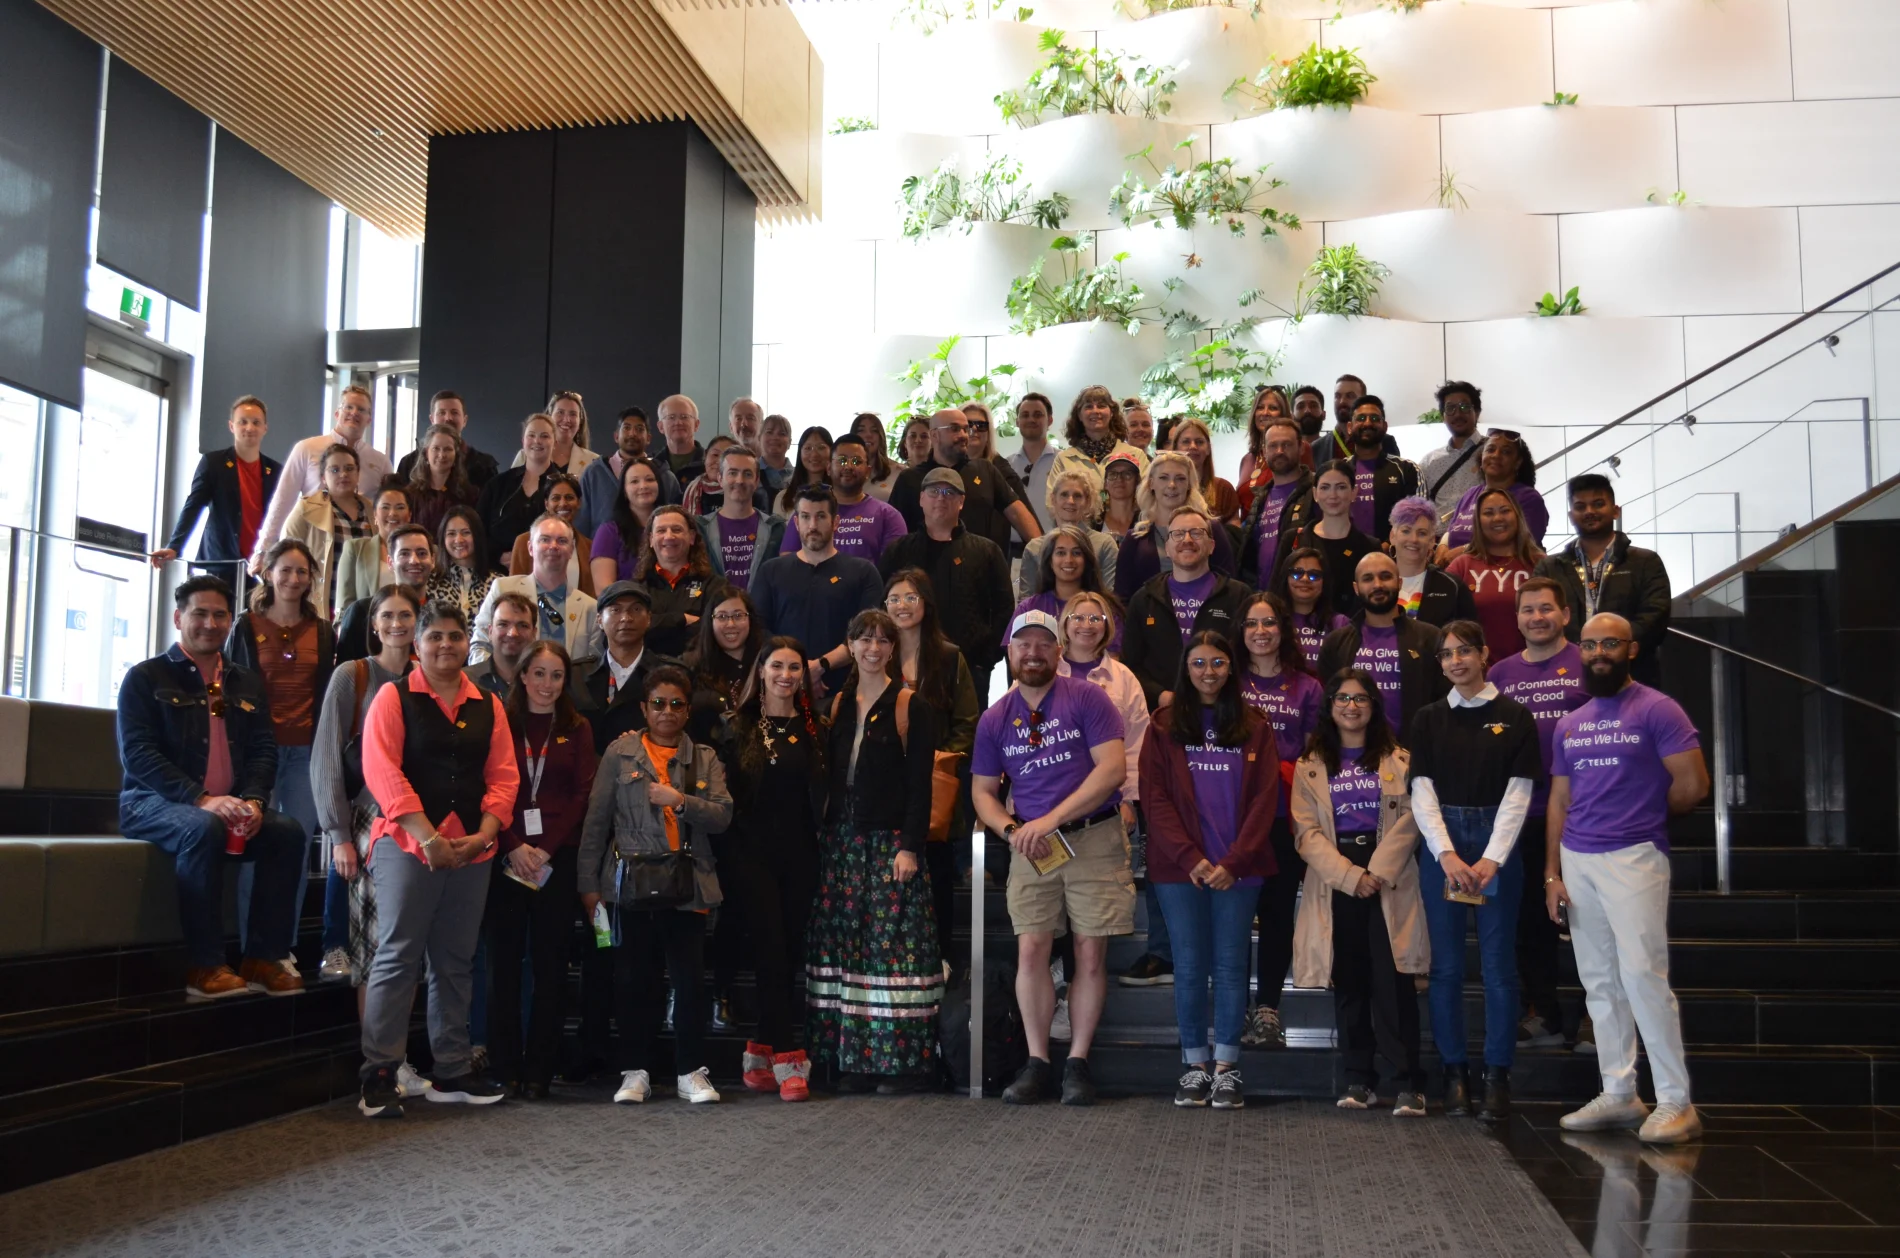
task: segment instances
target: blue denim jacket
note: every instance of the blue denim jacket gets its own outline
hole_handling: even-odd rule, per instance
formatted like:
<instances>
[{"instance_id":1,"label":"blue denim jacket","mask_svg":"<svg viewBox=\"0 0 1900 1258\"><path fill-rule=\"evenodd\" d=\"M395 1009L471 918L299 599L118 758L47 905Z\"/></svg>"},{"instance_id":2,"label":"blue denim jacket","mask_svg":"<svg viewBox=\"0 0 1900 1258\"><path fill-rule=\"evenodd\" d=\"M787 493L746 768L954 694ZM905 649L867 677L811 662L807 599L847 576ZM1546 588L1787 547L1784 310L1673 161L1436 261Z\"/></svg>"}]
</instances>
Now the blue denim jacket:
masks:
<instances>
[{"instance_id":1,"label":"blue denim jacket","mask_svg":"<svg viewBox=\"0 0 1900 1258\"><path fill-rule=\"evenodd\" d=\"M204 792L210 727L206 688L196 666L176 643L164 655L144 661L130 669L118 694L117 731L125 792L147 791L174 803L193 804ZM276 772L277 750L261 675L228 662L223 668L224 718L234 776L231 794L268 804Z\"/></svg>"}]
</instances>

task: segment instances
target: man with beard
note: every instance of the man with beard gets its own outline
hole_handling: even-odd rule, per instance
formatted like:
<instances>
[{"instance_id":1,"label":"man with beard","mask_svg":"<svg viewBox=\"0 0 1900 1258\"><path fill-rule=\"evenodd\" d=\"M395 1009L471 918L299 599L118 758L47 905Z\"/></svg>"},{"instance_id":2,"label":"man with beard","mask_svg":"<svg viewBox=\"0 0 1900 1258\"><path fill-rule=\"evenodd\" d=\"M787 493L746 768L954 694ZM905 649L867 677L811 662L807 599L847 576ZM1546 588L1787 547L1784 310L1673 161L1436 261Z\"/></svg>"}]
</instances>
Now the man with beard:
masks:
<instances>
[{"instance_id":1,"label":"man with beard","mask_svg":"<svg viewBox=\"0 0 1900 1258\"><path fill-rule=\"evenodd\" d=\"M1401 499L1418 493L1419 474L1415 465L1387 450L1387 423L1383 401L1370 395L1358 400L1347 435L1350 446L1355 485L1352 519L1356 528L1382 542L1388 540L1391 508Z\"/></svg>"},{"instance_id":2,"label":"man with beard","mask_svg":"<svg viewBox=\"0 0 1900 1258\"><path fill-rule=\"evenodd\" d=\"M1310 494L1315 473L1300 463L1303 442L1298 425L1288 419L1271 422L1263 435L1263 457L1273 480L1265 493L1256 492L1243 526L1242 542L1238 554L1240 579L1249 586L1264 588L1271 582L1284 539L1311 521L1317 510Z\"/></svg>"},{"instance_id":3,"label":"man with beard","mask_svg":"<svg viewBox=\"0 0 1900 1258\"><path fill-rule=\"evenodd\" d=\"M507 698L529 649L536 639L537 611L532 601L521 593L505 593L497 598L490 624L490 653L488 658L465 669L467 676L483 691ZM570 686L577 688L580 680L577 674L569 678Z\"/></svg>"},{"instance_id":4,"label":"man with beard","mask_svg":"<svg viewBox=\"0 0 1900 1258\"><path fill-rule=\"evenodd\" d=\"M1119 794L1127 774L1122 717L1104 690L1082 677L1058 676L1057 620L1044 610L1029 610L1011 624L1009 662L1019 682L981 716L972 759L973 796L979 821L1008 841L1012 849L1006 901L1019 948L1016 988L1030 1059L1002 1095L1007 1104L1033 1104L1042 1099L1051 1075L1049 1039L1056 998L1049 964L1054 938L1065 929L1073 933L1075 958L1068 992L1072 1036L1060 1094L1064 1105L1091 1105L1096 1093L1086 1058L1105 1003L1107 939L1134 930L1134 901ZM1067 859L1044 875L1030 862L1043 861L1054 852L1067 852Z\"/></svg>"},{"instance_id":5,"label":"man with beard","mask_svg":"<svg viewBox=\"0 0 1900 1258\"><path fill-rule=\"evenodd\" d=\"M1049 429L1053 421L1053 404L1046 395L1032 391L1024 395L1016 405L1015 416L1021 439L1020 450L1006 458L1027 489L1027 504L1045 532L1053 526L1053 516L1047 503L1049 478L1059 452L1048 441Z\"/></svg>"},{"instance_id":6,"label":"man with beard","mask_svg":"<svg viewBox=\"0 0 1900 1258\"><path fill-rule=\"evenodd\" d=\"M1585 622L1579 644L1590 701L1558 722L1547 811L1545 892L1547 912L1554 921L1567 905L1578 970L1595 1028L1603 1093L1559 1122L1570 1132L1637 1128L1640 1141L1681 1144L1699 1138L1703 1127L1691 1101L1678 1004L1669 983L1668 920L1670 885L1668 818L1691 810L1708 795L1711 783L1695 729L1677 702L1631 677L1631 661L1641 650L1628 619L1603 612ZM1638 1097L1637 1038L1639 1031L1655 1083L1657 1104L1652 1113Z\"/></svg>"},{"instance_id":7,"label":"man with beard","mask_svg":"<svg viewBox=\"0 0 1900 1258\"><path fill-rule=\"evenodd\" d=\"M1318 674L1329 679L1341 669L1355 667L1365 670L1376 681L1388 721L1402 746L1409 746L1411 722L1419 709L1445 695L1448 685L1438 664L1439 632L1435 627L1406 615L1399 605L1401 580L1395 560L1381 552L1364 556L1355 568L1354 587L1360 608L1350 623L1330 633L1319 651Z\"/></svg>"},{"instance_id":8,"label":"man with beard","mask_svg":"<svg viewBox=\"0 0 1900 1258\"><path fill-rule=\"evenodd\" d=\"M1437 390L1435 397L1444 427L1450 438L1446 444L1429 452L1418 463L1421 492L1432 501L1441 519L1449 520L1465 492L1484 480L1480 459L1483 441L1477 438L1476 431L1481 413L1481 390L1465 381L1448 381Z\"/></svg>"},{"instance_id":9,"label":"man with beard","mask_svg":"<svg viewBox=\"0 0 1900 1258\"><path fill-rule=\"evenodd\" d=\"M770 513L756 501L762 492L758 483L758 455L745 445L729 447L720 461L721 497L716 510L699 516L696 522L715 573L737 587L745 587L765 561L779 553L779 541L796 538L784 518Z\"/></svg>"},{"instance_id":10,"label":"man with beard","mask_svg":"<svg viewBox=\"0 0 1900 1258\"><path fill-rule=\"evenodd\" d=\"M750 397L741 397L734 400L729 407L729 431L738 443L758 454L762 454L762 429L765 413L761 405Z\"/></svg>"},{"instance_id":11,"label":"man with beard","mask_svg":"<svg viewBox=\"0 0 1900 1258\"><path fill-rule=\"evenodd\" d=\"M1185 643L1201 631L1219 632L1231 641L1239 640L1240 607L1251 592L1248 586L1214 572L1210 565L1214 550L1211 530L1221 527L1190 506L1180 506L1163 524L1171 570L1148 579L1131 597L1124 633L1122 660L1141 683L1150 711L1169 703Z\"/></svg>"},{"instance_id":12,"label":"man with beard","mask_svg":"<svg viewBox=\"0 0 1900 1258\"><path fill-rule=\"evenodd\" d=\"M403 524L392 529L387 539L391 569L397 583L409 586L420 593L435 570L433 541L427 528L419 524ZM347 605L336 622L336 646L338 663L365 658L370 652L368 642L369 610L373 595L354 600Z\"/></svg>"},{"instance_id":13,"label":"man with beard","mask_svg":"<svg viewBox=\"0 0 1900 1258\"><path fill-rule=\"evenodd\" d=\"M945 468L958 472L965 486L966 500L962 515L965 527L1007 549L1012 525L1025 542L1040 536L1041 530L1031 509L1012 490L1008 481L988 460L973 458L967 453L970 435L970 419L961 409L949 408L935 412L929 421L932 449L931 458L901 474L893 486L889 505L897 509L909 531L924 528L921 500L924 479L932 469Z\"/></svg>"},{"instance_id":14,"label":"man with beard","mask_svg":"<svg viewBox=\"0 0 1900 1258\"><path fill-rule=\"evenodd\" d=\"M1300 429L1303 439L1309 443L1320 443L1326 411L1326 402L1324 394L1316 385L1300 386L1292 398L1293 416ZM1325 461L1318 457L1326 452L1321 444L1316 460Z\"/></svg>"},{"instance_id":15,"label":"man with beard","mask_svg":"<svg viewBox=\"0 0 1900 1258\"><path fill-rule=\"evenodd\" d=\"M838 552L877 564L890 545L910 531L905 518L895 507L868 494L869 452L861 438L848 432L833 441L829 476L837 510L832 540ZM799 549L801 543L797 530L788 528L774 553L787 555Z\"/></svg>"},{"instance_id":16,"label":"man with beard","mask_svg":"<svg viewBox=\"0 0 1900 1258\"><path fill-rule=\"evenodd\" d=\"M581 475L582 504L573 521L577 532L591 541L601 525L613 518L613 498L622 493L626 468L631 461L643 461L653 468L660 484L659 504L679 504L683 495L681 484L666 459L648 457L649 429L647 415L641 407L632 406L621 411L615 435L615 451L608 457L591 462Z\"/></svg>"},{"instance_id":17,"label":"man with beard","mask_svg":"<svg viewBox=\"0 0 1900 1258\"><path fill-rule=\"evenodd\" d=\"M1571 543L1539 560L1533 575L1552 578L1563 585L1574 617L1566 636L1577 642L1582 622L1599 613L1614 613L1628 621L1640 650L1632 658L1635 679L1652 686L1658 684L1660 650L1669 627L1671 595L1669 578L1662 558L1654 551L1631 545L1629 538L1616 529L1620 514L1610 479L1600 473L1587 473L1573 478L1568 485L1569 515L1578 535Z\"/></svg>"}]
</instances>

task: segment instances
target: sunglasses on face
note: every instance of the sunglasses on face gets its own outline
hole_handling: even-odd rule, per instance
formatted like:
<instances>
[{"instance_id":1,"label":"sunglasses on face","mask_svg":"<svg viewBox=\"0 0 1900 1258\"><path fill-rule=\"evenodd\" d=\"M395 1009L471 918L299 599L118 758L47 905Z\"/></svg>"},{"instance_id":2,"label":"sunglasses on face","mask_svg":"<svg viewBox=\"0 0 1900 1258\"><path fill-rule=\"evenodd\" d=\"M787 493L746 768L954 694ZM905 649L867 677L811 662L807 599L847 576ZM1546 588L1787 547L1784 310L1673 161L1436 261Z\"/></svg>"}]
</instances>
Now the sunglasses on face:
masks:
<instances>
[{"instance_id":1,"label":"sunglasses on face","mask_svg":"<svg viewBox=\"0 0 1900 1258\"><path fill-rule=\"evenodd\" d=\"M1288 573L1288 580L1306 582L1318 581L1323 579L1323 572L1315 570L1294 570Z\"/></svg>"},{"instance_id":2,"label":"sunglasses on face","mask_svg":"<svg viewBox=\"0 0 1900 1258\"><path fill-rule=\"evenodd\" d=\"M991 424L986 421L976 420L969 423L969 431L974 433L990 432Z\"/></svg>"},{"instance_id":3,"label":"sunglasses on face","mask_svg":"<svg viewBox=\"0 0 1900 1258\"><path fill-rule=\"evenodd\" d=\"M653 712L678 711L688 707L688 700L677 698L667 698L655 697L647 700L647 705Z\"/></svg>"},{"instance_id":4,"label":"sunglasses on face","mask_svg":"<svg viewBox=\"0 0 1900 1258\"><path fill-rule=\"evenodd\" d=\"M1216 656L1210 658L1190 659L1188 668L1197 672L1219 672L1226 671L1230 666L1229 661L1223 657Z\"/></svg>"}]
</instances>

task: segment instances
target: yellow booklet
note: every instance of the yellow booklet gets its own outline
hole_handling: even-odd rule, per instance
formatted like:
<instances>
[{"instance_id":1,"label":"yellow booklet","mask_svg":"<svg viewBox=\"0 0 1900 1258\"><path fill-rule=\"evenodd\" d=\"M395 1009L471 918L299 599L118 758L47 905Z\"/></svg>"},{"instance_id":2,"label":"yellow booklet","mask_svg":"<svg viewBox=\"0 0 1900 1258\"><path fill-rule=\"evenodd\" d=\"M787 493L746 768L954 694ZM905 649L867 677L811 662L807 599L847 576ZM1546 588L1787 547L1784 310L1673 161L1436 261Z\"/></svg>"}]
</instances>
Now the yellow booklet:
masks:
<instances>
[{"instance_id":1,"label":"yellow booklet","mask_svg":"<svg viewBox=\"0 0 1900 1258\"><path fill-rule=\"evenodd\" d=\"M1070 861L1074 856L1074 851L1061 833L1053 833L1046 837L1050 849L1044 857L1029 861L1039 874L1046 876Z\"/></svg>"}]
</instances>

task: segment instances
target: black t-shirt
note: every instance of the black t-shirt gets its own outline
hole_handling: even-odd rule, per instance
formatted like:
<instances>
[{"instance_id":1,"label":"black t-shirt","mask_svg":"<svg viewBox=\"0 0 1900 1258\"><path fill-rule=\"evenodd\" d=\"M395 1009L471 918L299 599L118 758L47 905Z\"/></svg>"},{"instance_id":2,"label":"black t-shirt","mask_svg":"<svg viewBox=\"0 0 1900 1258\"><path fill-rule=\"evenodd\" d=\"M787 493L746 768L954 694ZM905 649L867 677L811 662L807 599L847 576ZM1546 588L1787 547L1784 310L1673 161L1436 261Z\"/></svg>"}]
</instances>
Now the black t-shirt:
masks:
<instances>
[{"instance_id":1,"label":"black t-shirt","mask_svg":"<svg viewBox=\"0 0 1900 1258\"><path fill-rule=\"evenodd\" d=\"M1005 477L988 461L966 457L952 467L960 473L966 487L960 521L967 531L995 542L1007 552L1011 536L1011 527L1004 513L1007 507L1020 500ZM941 464L931 461L903 472L893 487L890 504L902 514L910 532L921 532L925 528L920 503L923 480L928 472Z\"/></svg>"},{"instance_id":2,"label":"black t-shirt","mask_svg":"<svg viewBox=\"0 0 1900 1258\"><path fill-rule=\"evenodd\" d=\"M1543 771L1535 719L1517 702L1501 695L1477 707L1452 707L1446 698L1419 708L1410 730L1410 780L1430 777L1439 803L1459 807L1492 807L1499 804L1511 777L1523 777L1535 783Z\"/></svg>"}]
</instances>

